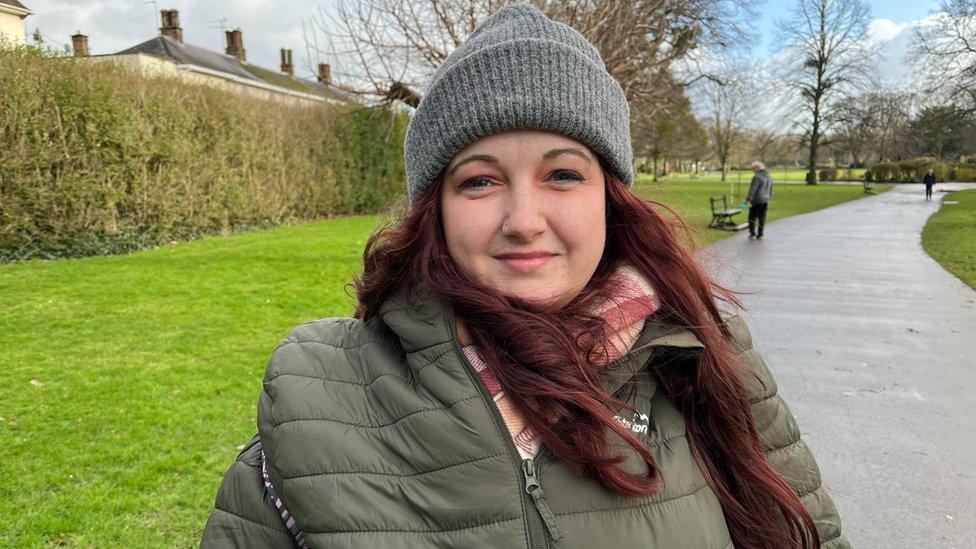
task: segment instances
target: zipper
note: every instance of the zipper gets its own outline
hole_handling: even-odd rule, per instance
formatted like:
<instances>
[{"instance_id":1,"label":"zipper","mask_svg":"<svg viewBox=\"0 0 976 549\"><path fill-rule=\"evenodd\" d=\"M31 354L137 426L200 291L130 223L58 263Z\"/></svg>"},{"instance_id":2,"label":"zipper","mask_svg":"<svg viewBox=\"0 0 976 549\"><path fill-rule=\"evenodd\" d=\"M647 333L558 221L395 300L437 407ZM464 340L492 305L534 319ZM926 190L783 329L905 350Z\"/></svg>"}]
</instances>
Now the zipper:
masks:
<instances>
[{"instance_id":1,"label":"zipper","mask_svg":"<svg viewBox=\"0 0 976 549\"><path fill-rule=\"evenodd\" d=\"M544 492L539 482L535 469L535 464L532 458L527 458L522 461L522 467L525 479L525 491L531 496L547 530L552 539L557 541L563 537L563 533L559 527L554 515L544 497Z\"/></svg>"},{"instance_id":2,"label":"zipper","mask_svg":"<svg viewBox=\"0 0 976 549\"><path fill-rule=\"evenodd\" d=\"M513 464L521 474L519 476L525 484L521 492L522 504L529 536L529 549L549 549L550 545L545 528L553 529L547 524L543 524L545 518L531 491L529 491L528 478L524 468L521 457L499 411L487 389L478 377L477 372L467 359L459 345L453 309L448 305L444 305L453 348L461 363L472 381L478 389L497 427L500 431L510 455ZM547 504L543 498L543 503L550 516L553 516ZM535 486L541 491L536 478ZM562 533L557 526L557 531L561 537ZM535 478L533 462L533 478ZM539 493L540 500L543 494ZM532 513L531 508L537 511Z\"/></svg>"}]
</instances>

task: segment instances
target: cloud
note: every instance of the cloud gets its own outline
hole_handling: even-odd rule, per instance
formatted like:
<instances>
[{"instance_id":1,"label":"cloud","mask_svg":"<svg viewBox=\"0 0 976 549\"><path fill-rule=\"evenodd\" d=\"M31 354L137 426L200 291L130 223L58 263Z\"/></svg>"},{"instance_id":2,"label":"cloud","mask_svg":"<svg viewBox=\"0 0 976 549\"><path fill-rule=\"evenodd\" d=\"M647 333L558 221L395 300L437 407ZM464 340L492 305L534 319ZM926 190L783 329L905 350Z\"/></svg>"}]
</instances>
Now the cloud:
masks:
<instances>
[{"instance_id":1,"label":"cloud","mask_svg":"<svg viewBox=\"0 0 976 549\"><path fill-rule=\"evenodd\" d=\"M876 42L882 42L889 41L897 37L906 29L910 27L914 23L897 23L888 19L879 18L874 20L869 23L867 32L869 40Z\"/></svg>"},{"instance_id":2,"label":"cloud","mask_svg":"<svg viewBox=\"0 0 976 549\"><path fill-rule=\"evenodd\" d=\"M882 84L886 87L906 90L910 90L918 87L916 71L912 65L910 57L912 44L916 29L930 25L936 22L940 18L945 16L941 13L934 13L925 17L904 23L895 23L886 19L876 19L869 24L869 37L880 45L879 59L876 68Z\"/></svg>"},{"instance_id":3,"label":"cloud","mask_svg":"<svg viewBox=\"0 0 976 549\"><path fill-rule=\"evenodd\" d=\"M901 24L882 17L869 22L867 40L879 48L878 59L873 63L880 84L884 89L909 91L917 89L921 84L920 77L908 58L911 50L914 33L917 27L930 24L938 18L939 13ZM788 54L783 51L776 51L756 60L748 73L764 87L763 99L756 107L749 125L758 129L779 130L790 129L797 118L795 90L785 85L790 62ZM700 66L712 71L721 72L721 68L730 61L717 55L712 58L706 56ZM697 114L701 115L708 106L703 105L700 98L692 94Z\"/></svg>"}]
</instances>

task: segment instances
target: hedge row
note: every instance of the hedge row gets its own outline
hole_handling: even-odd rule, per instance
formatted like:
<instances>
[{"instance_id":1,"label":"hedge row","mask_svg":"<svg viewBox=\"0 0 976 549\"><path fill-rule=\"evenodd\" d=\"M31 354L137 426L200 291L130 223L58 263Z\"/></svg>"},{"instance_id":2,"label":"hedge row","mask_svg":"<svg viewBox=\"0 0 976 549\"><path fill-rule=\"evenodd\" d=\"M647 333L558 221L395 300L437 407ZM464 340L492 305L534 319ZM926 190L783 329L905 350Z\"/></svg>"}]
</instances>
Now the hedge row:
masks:
<instances>
[{"instance_id":1,"label":"hedge row","mask_svg":"<svg viewBox=\"0 0 976 549\"><path fill-rule=\"evenodd\" d=\"M389 206L403 191L402 139L406 124L406 114L354 105L289 106L240 96L171 79L145 79L110 64L64 59L24 47L0 49L0 261L126 252L168 241L335 215L378 211Z\"/></svg>"},{"instance_id":2,"label":"hedge row","mask_svg":"<svg viewBox=\"0 0 976 549\"><path fill-rule=\"evenodd\" d=\"M896 162L879 163L865 172L865 179L870 182L900 182L919 183L930 168L933 170L937 182L956 181L976 181L976 166L969 164L948 164L935 159L927 158L920 158Z\"/></svg>"}]
</instances>

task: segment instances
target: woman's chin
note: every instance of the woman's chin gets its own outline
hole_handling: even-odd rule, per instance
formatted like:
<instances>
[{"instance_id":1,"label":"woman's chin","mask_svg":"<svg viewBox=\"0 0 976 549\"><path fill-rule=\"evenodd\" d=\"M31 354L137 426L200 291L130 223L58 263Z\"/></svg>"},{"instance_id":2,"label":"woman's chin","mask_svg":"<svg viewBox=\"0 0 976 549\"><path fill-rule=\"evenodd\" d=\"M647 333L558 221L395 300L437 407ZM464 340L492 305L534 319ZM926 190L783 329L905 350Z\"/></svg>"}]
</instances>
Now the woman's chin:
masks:
<instances>
[{"instance_id":1,"label":"woman's chin","mask_svg":"<svg viewBox=\"0 0 976 549\"><path fill-rule=\"evenodd\" d=\"M567 295L571 293L568 289L558 289L551 286L542 287L536 286L527 286L510 285L497 288L500 292L506 295L529 302L537 306L562 306L569 302L575 294Z\"/></svg>"}]
</instances>

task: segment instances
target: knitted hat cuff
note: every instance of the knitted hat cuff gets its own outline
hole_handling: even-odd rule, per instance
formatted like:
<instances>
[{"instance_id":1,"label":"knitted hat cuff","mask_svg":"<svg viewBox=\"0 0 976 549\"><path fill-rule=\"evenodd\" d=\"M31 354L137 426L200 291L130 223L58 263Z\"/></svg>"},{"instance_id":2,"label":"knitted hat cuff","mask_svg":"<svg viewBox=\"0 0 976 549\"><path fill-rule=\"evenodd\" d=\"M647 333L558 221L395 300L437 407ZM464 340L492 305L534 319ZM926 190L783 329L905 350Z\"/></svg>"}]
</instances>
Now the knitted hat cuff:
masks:
<instances>
[{"instance_id":1,"label":"knitted hat cuff","mask_svg":"<svg viewBox=\"0 0 976 549\"><path fill-rule=\"evenodd\" d=\"M509 130L524 129L551 131L579 141L592 149L615 175L630 187L633 180L633 160L629 131L629 109L624 92L599 61L591 58L578 48L562 42L528 37L489 45L478 49L455 61L438 74L415 112L407 131L405 142L405 163L410 201L420 196L456 154L480 138Z\"/></svg>"}]
</instances>

